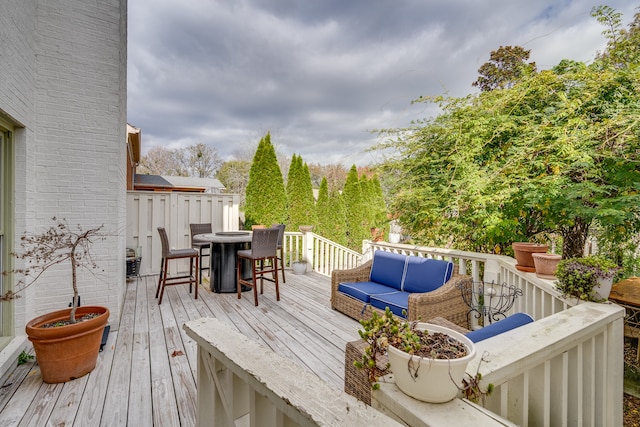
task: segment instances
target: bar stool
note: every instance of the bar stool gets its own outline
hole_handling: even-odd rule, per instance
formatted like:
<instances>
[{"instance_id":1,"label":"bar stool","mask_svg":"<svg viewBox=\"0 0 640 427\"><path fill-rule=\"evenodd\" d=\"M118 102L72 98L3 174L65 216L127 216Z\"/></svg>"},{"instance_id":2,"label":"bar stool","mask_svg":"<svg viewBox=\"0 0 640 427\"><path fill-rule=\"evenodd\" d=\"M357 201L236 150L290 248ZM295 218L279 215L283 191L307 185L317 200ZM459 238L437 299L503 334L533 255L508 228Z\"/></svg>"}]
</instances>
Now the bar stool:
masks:
<instances>
[{"instance_id":1,"label":"bar stool","mask_svg":"<svg viewBox=\"0 0 640 427\"><path fill-rule=\"evenodd\" d=\"M202 281L202 272L205 270L210 271L211 244L208 242L202 242L194 239L195 235L202 234L212 233L212 227L211 223L205 223L201 224L190 224L191 243L191 247L199 251L200 273L200 278ZM204 264L203 257L209 257L209 262Z\"/></svg>"},{"instance_id":2,"label":"bar stool","mask_svg":"<svg viewBox=\"0 0 640 427\"><path fill-rule=\"evenodd\" d=\"M285 229L285 224L273 224L271 228L276 228L279 230L278 239L278 245L277 249L279 253L279 257L280 267L282 275L282 282L284 283L286 282L285 277L285 270L284 249L283 244Z\"/></svg>"},{"instance_id":3,"label":"bar stool","mask_svg":"<svg viewBox=\"0 0 640 427\"><path fill-rule=\"evenodd\" d=\"M165 229L162 227L158 227L158 231L160 235L162 246L162 252L161 269L155 298L159 298L158 304L161 304L165 286L189 283L189 292L192 293L192 285L195 285L195 300L198 296L198 270L199 252L195 249L191 248L183 249L170 249L170 247ZM190 265L189 274L172 277L167 277L169 260L178 260L180 259L189 259ZM194 270L194 259L195 261L195 273Z\"/></svg>"},{"instance_id":4,"label":"bar stool","mask_svg":"<svg viewBox=\"0 0 640 427\"><path fill-rule=\"evenodd\" d=\"M237 251L237 284L238 300L242 297L241 290L243 285L249 286L253 288L255 306L258 306L257 279L260 278L260 293L263 294L263 280L275 282L276 300L279 301L278 267L277 246L279 230L276 228L269 228L267 229L256 229L253 231L251 249ZM242 268L243 260L250 260L252 269L252 276L251 280L247 280L243 279ZM271 272L272 278L264 277Z\"/></svg>"}]
</instances>

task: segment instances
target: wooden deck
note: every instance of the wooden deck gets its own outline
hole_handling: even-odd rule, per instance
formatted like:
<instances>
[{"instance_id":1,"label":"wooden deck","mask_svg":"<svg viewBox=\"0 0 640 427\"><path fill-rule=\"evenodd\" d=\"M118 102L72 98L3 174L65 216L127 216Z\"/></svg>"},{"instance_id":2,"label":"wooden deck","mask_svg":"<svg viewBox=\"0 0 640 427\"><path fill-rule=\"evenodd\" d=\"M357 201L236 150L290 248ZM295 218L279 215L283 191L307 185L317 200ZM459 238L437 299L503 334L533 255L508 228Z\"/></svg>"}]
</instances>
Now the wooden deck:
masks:
<instances>
[{"instance_id":1,"label":"wooden deck","mask_svg":"<svg viewBox=\"0 0 640 427\"><path fill-rule=\"evenodd\" d=\"M189 426L195 426L196 384L196 346L181 327L186 321L203 317L215 317L249 337L266 345L275 351L306 367L332 386L343 389L345 343L358 338L358 323L331 309L329 304L330 278L314 273L297 276L288 271L286 283L280 286L281 300L277 303L272 283L265 283L264 294L259 297L259 307L254 307L252 295L246 292L240 301L235 294L216 294L201 285L198 300L194 300L186 286L167 287L162 305L158 306L155 296L156 276L149 276L127 282L127 290L118 331L112 332L93 372L82 378L63 384L51 385L43 383L36 362L30 362L17 368L0 380L0 426Z\"/></svg>"}]
</instances>

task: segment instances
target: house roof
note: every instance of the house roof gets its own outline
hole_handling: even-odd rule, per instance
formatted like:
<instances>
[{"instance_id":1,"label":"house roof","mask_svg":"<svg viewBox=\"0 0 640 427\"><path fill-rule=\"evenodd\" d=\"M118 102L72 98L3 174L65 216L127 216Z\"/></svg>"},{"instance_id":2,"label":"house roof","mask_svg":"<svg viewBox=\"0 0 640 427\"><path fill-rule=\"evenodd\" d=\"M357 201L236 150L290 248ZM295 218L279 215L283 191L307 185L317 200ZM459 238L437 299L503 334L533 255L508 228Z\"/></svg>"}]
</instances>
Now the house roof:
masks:
<instances>
[{"instance_id":1,"label":"house roof","mask_svg":"<svg viewBox=\"0 0 640 427\"><path fill-rule=\"evenodd\" d=\"M219 193L225 189L224 185L217 179L209 178L185 177L150 175L135 174L134 187L137 190L177 191L189 191L196 192Z\"/></svg>"}]
</instances>

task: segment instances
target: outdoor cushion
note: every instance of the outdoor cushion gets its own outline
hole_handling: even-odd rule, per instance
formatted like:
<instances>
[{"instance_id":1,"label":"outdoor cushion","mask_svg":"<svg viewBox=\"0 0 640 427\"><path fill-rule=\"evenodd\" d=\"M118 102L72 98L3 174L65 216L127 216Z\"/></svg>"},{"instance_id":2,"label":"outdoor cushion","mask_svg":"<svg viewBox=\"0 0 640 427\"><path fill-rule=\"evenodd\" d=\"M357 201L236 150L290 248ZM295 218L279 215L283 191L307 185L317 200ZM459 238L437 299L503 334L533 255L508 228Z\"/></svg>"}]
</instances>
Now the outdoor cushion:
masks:
<instances>
[{"instance_id":1,"label":"outdoor cushion","mask_svg":"<svg viewBox=\"0 0 640 427\"><path fill-rule=\"evenodd\" d=\"M397 290L401 290L405 269L405 263L407 256L399 254L377 250L374 254L370 275L370 281L389 286Z\"/></svg>"},{"instance_id":2,"label":"outdoor cushion","mask_svg":"<svg viewBox=\"0 0 640 427\"><path fill-rule=\"evenodd\" d=\"M398 291L384 294L371 295L370 301L370 305L383 311L388 306L394 315L405 318L408 307L408 299L410 294L407 292ZM405 312L403 315L403 309Z\"/></svg>"},{"instance_id":3,"label":"outdoor cushion","mask_svg":"<svg viewBox=\"0 0 640 427\"><path fill-rule=\"evenodd\" d=\"M475 343L505 332L534 321L534 319L529 315L525 313L516 313L497 322L476 330L469 332L465 336Z\"/></svg>"},{"instance_id":4,"label":"outdoor cushion","mask_svg":"<svg viewBox=\"0 0 640 427\"><path fill-rule=\"evenodd\" d=\"M370 282L354 282L350 283L340 283L338 289L341 292L366 303L370 303L370 296L374 294L382 294L392 292L397 292L395 289L378 283Z\"/></svg>"},{"instance_id":5,"label":"outdoor cushion","mask_svg":"<svg viewBox=\"0 0 640 427\"><path fill-rule=\"evenodd\" d=\"M412 256L408 256L406 262L407 265L402 290L411 293L420 293L429 292L439 288L447 282L451 277L453 270L453 263L449 261L439 260Z\"/></svg>"}]
</instances>

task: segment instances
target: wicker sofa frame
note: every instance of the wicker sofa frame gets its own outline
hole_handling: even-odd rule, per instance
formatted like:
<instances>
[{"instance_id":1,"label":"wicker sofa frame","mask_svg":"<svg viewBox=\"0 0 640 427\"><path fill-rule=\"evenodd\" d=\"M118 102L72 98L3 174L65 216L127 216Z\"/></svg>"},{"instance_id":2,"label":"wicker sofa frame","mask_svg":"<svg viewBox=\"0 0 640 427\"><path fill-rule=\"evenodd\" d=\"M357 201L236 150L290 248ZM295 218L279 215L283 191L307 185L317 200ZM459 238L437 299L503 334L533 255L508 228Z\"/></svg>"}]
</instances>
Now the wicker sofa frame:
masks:
<instances>
[{"instance_id":1,"label":"wicker sofa frame","mask_svg":"<svg viewBox=\"0 0 640 427\"><path fill-rule=\"evenodd\" d=\"M467 330L468 326L467 315L469 308L462 298L461 287L472 285L472 277L458 274L457 265L449 281L436 290L425 293L413 293L409 295L407 320L411 321L418 320L423 321L439 317L443 318ZM346 270L333 270L331 278L331 307L357 320L370 318L374 310L382 314L382 311L365 304L363 302L343 293L338 291L339 283L368 281L372 265L371 260L360 266Z\"/></svg>"}]
</instances>

